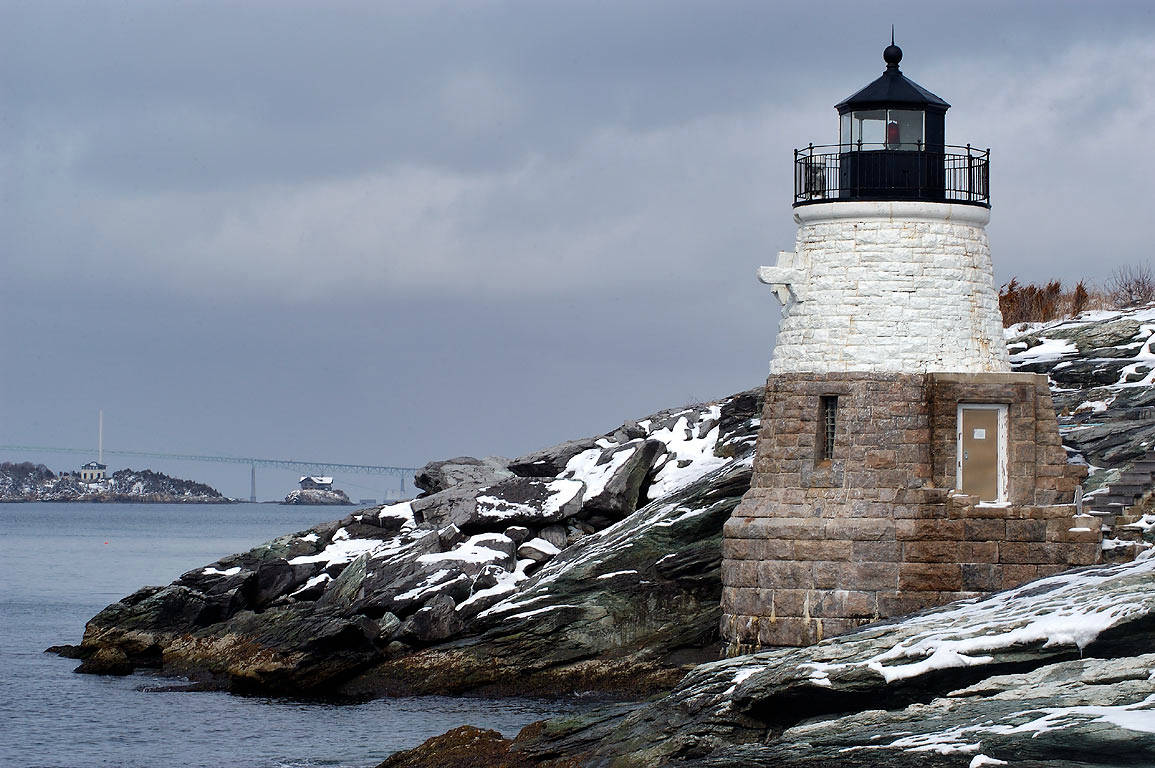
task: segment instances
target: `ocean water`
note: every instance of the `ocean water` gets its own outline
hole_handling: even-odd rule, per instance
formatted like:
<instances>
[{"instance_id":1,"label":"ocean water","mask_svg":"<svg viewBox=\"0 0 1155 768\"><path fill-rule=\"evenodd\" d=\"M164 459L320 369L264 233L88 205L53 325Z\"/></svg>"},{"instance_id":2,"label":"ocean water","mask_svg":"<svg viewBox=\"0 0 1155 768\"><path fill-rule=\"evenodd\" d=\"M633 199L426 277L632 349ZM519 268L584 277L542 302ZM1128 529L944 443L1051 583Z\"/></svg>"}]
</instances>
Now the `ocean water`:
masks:
<instances>
[{"instance_id":1,"label":"ocean water","mask_svg":"<svg viewBox=\"0 0 1155 768\"><path fill-rule=\"evenodd\" d=\"M149 692L171 680L144 674L118 678L73 674L77 661L42 653L50 645L79 642L86 620L108 604L146 584L166 584L185 571L274 538L347 513L348 509L247 504L225 505L33 504L0 504L0 765L4 768L115 766L125 768L179 765L185 768L259 768L323 766L374 766L396 750L412 747L453 727L467 724L499 730L508 736L537 719L586 709L593 703L581 700L489 700L478 698L416 697L344 705L239 697L219 692Z\"/></svg>"}]
</instances>

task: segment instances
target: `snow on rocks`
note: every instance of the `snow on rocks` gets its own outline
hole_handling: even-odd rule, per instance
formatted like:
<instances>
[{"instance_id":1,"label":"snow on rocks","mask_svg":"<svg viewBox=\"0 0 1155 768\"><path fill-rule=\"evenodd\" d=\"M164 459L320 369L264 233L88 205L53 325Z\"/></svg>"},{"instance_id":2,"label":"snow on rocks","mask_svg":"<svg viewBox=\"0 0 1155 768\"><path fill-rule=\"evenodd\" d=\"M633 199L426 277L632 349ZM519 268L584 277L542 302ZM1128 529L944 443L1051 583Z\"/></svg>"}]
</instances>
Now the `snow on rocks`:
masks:
<instances>
[{"instance_id":1,"label":"snow on rocks","mask_svg":"<svg viewBox=\"0 0 1155 768\"><path fill-rule=\"evenodd\" d=\"M1004 761L1062 759L1114 766L1145 764L1155 752L1155 654L1149 654L1149 627L1155 615L1155 562L1143 561L1089 568L1043 579L982 600L963 601L901 619L868 626L810 647L777 649L702 665L691 671L671 693L606 727L586 760L590 764L787 767L848 766L955 767L978 755ZM1107 747L1116 762L1086 759ZM519 747L530 752L557 748L547 743Z\"/></svg>"},{"instance_id":2,"label":"snow on rocks","mask_svg":"<svg viewBox=\"0 0 1155 768\"><path fill-rule=\"evenodd\" d=\"M573 685L644 691L671 684L694 654L715 655L721 525L747 487L761 403L759 389L714 403L662 412L594 438L574 441L513 461L462 458L424 468L426 494L410 501L367 509L191 571L169 587L128 597L93 619L87 649L116 648L117 670L159 663L194 671L210 666L244 677L247 691L321 684L325 675L346 676L375 658L366 686L401 680L403 690L433 692L465 690L492 683L495 675L522 685L535 674L546 690L566 691ZM666 456L673 462L659 480L670 493L645 504ZM455 646L454 663L432 660L446 642ZM137 643L142 631L152 638L147 648ZM670 615L682 618L671 628Z\"/></svg>"},{"instance_id":3,"label":"snow on rocks","mask_svg":"<svg viewBox=\"0 0 1155 768\"><path fill-rule=\"evenodd\" d=\"M567 519L580 512L585 484L578 480L568 479L543 480L532 478L511 478L495 485L482 488L476 499L477 518L485 523L506 526L512 524L543 524Z\"/></svg>"},{"instance_id":4,"label":"snow on rocks","mask_svg":"<svg viewBox=\"0 0 1155 768\"><path fill-rule=\"evenodd\" d=\"M528 559L538 563L547 561L559 553L560 549L549 542L541 538L535 538L526 542L519 547L517 551L518 557Z\"/></svg>"},{"instance_id":5,"label":"snow on rocks","mask_svg":"<svg viewBox=\"0 0 1155 768\"><path fill-rule=\"evenodd\" d=\"M433 494L458 485L482 485L491 484L515 475L507 467L508 461L500 457L487 457L479 459L472 457L459 457L452 459L428 463L418 471L414 478L414 485L428 494Z\"/></svg>"},{"instance_id":6,"label":"snow on rocks","mask_svg":"<svg viewBox=\"0 0 1155 768\"><path fill-rule=\"evenodd\" d=\"M1091 472L1084 484L1085 491L1093 491L1108 484L1120 471L1125 472L1155 441L1155 347L1155 305L1125 310L1087 312L1075 318L1040 324L1013 326L1005 330L1014 371L1048 374L1063 440L1070 453L1091 465Z\"/></svg>"}]
</instances>

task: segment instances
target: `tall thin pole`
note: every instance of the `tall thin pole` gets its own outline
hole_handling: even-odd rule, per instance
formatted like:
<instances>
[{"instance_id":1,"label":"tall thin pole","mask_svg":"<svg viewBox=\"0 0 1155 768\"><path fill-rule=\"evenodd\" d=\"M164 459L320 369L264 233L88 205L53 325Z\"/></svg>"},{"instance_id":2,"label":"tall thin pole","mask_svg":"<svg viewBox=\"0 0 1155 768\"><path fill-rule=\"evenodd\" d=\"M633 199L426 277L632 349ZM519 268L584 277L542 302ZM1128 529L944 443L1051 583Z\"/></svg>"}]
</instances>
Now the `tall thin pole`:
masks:
<instances>
[{"instance_id":1,"label":"tall thin pole","mask_svg":"<svg viewBox=\"0 0 1155 768\"><path fill-rule=\"evenodd\" d=\"M103 412L101 408L98 412L98 463L103 464Z\"/></svg>"},{"instance_id":2,"label":"tall thin pole","mask_svg":"<svg viewBox=\"0 0 1155 768\"><path fill-rule=\"evenodd\" d=\"M254 503L257 501L256 490L256 465L251 463L251 485L250 502Z\"/></svg>"}]
</instances>

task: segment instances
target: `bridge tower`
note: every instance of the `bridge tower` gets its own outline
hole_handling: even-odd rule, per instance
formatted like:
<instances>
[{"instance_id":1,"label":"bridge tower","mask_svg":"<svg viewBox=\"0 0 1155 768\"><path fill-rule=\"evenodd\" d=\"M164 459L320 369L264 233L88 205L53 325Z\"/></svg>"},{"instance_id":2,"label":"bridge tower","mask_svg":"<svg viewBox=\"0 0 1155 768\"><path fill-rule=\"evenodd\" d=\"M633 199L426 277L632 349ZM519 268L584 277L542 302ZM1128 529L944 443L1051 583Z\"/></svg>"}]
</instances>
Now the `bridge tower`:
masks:
<instances>
[{"instance_id":1,"label":"bridge tower","mask_svg":"<svg viewBox=\"0 0 1155 768\"><path fill-rule=\"evenodd\" d=\"M795 150L793 215L798 228L794 252L780 252L776 265L758 271L782 303L782 318L772 356L751 488L724 527L722 634L732 654L777 645L806 645L876 619L1006 587L1098 557L1098 530L1071 534L1072 497L1083 469L1067 465L1045 376L1010 373L986 230L989 215L989 151L945 144L946 102L900 72L902 51L892 42L882 54L887 67L880 77L838 104L839 143Z\"/></svg>"}]
</instances>

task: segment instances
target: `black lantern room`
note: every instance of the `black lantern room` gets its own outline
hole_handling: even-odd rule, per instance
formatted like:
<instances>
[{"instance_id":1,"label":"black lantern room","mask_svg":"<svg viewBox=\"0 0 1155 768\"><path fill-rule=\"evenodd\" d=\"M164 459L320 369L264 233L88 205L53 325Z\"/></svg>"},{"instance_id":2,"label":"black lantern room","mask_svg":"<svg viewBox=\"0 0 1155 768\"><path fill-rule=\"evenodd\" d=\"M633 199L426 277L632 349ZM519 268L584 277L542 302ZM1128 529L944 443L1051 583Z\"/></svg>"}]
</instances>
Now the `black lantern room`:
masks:
<instances>
[{"instance_id":1,"label":"black lantern room","mask_svg":"<svg viewBox=\"0 0 1155 768\"><path fill-rule=\"evenodd\" d=\"M839 145L810 146L795 152L795 205L843 200L909 200L990 205L987 186L989 151L945 144L945 114L950 104L903 75L899 69L903 51L892 42L882 53L887 69L876 80L836 105L839 116Z\"/></svg>"}]
</instances>

